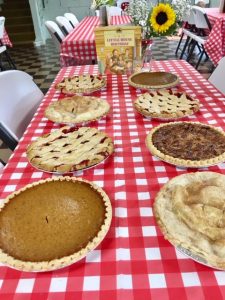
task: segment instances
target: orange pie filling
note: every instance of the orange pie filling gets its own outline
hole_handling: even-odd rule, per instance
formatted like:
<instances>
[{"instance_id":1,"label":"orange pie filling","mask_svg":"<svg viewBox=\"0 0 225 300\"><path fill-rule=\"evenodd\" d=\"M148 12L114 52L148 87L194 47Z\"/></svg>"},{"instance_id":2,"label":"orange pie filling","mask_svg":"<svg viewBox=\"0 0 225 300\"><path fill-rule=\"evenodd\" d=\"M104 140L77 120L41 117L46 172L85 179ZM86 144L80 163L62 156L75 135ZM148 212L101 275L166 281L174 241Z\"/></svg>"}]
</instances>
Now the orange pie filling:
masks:
<instances>
[{"instance_id":1,"label":"orange pie filling","mask_svg":"<svg viewBox=\"0 0 225 300\"><path fill-rule=\"evenodd\" d=\"M101 193L94 189L92 185L83 181L48 181L38 185L35 185L14 196L12 200L5 204L0 214L0 246L2 251L16 259L27 262L39 262L55 260L75 253L86 247L98 234L104 224L106 217L106 206L103 200Z\"/></svg>"}]
</instances>

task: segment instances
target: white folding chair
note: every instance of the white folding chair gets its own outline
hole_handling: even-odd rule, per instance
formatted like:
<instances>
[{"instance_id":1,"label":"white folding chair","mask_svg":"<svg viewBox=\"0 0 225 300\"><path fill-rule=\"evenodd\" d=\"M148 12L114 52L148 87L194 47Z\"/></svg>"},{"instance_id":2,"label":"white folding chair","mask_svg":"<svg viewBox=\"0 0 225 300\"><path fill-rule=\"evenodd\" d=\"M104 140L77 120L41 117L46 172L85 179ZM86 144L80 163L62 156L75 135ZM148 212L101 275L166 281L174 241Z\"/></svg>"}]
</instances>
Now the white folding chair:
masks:
<instances>
[{"instance_id":1,"label":"white folding chair","mask_svg":"<svg viewBox=\"0 0 225 300\"><path fill-rule=\"evenodd\" d=\"M57 24L53 21L47 21L46 20L45 25L49 32L56 47L57 51L60 51L60 45L62 41L65 37L65 36Z\"/></svg>"},{"instance_id":2,"label":"white folding chair","mask_svg":"<svg viewBox=\"0 0 225 300\"><path fill-rule=\"evenodd\" d=\"M219 91L225 95L225 85L224 81L225 75L225 57L223 57L218 64L218 65L215 69L211 75L208 79Z\"/></svg>"},{"instance_id":3,"label":"white folding chair","mask_svg":"<svg viewBox=\"0 0 225 300\"><path fill-rule=\"evenodd\" d=\"M189 61L194 51L196 45L198 45L198 46L201 51L199 57L199 58L195 67L197 69L199 65L204 54L208 57L205 51L204 46L204 45L208 38L208 35L204 35L205 30L211 31L211 25L209 21L206 13L204 9L198 6L192 6L192 9L194 16L196 31L196 33L192 32L190 35L192 45L187 58L187 61Z\"/></svg>"},{"instance_id":4,"label":"white folding chair","mask_svg":"<svg viewBox=\"0 0 225 300\"><path fill-rule=\"evenodd\" d=\"M16 67L12 59L7 50L7 47L4 45L3 45L2 41L4 33L4 27L5 21L5 17L0 17L0 66L1 70L5 70L5 68L1 62L1 56L4 52L5 56L6 60L7 60L10 67L11 68L16 69Z\"/></svg>"},{"instance_id":5,"label":"white folding chair","mask_svg":"<svg viewBox=\"0 0 225 300\"><path fill-rule=\"evenodd\" d=\"M56 19L57 24L58 24L61 29L65 34L66 35L68 35L70 31L71 32L73 29L73 28L69 21L66 17L62 16L57 16Z\"/></svg>"},{"instance_id":6,"label":"white folding chair","mask_svg":"<svg viewBox=\"0 0 225 300\"><path fill-rule=\"evenodd\" d=\"M16 70L8 70L0 73L0 139L13 151L19 140L22 136L37 109L38 106L43 97L44 96L42 92L33 81L33 78L28 74L22 71Z\"/></svg>"},{"instance_id":7,"label":"white folding chair","mask_svg":"<svg viewBox=\"0 0 225 300\"><path fill-rule=\"evenodd\" d=\"M79 23L78 19L77 18L74 14L70 13L65 13L64 16L65 17L68 19L72 27L75 28Z\"/></svg>"},{"instance_id":8,"label":"white folding chair","mask_svg":"<svg viewBox=\"0 0 225 300\"><path fill-rule=\"evenodd\" d=\"M190 36L192 32L193 32L195 28L195 24L194 15L191 9L189 16L184 16L183 18L183 22L186 23L187 23L188 28L182 28L182 33L176 49L175 54L176 56L178 53L179 48L180 50L181 43L185 35L187 37L186 42L185 42L182 50L181 51L180 59L182 59L186 49L188 45L190 40Z\"/></svg>"}]
</instances>

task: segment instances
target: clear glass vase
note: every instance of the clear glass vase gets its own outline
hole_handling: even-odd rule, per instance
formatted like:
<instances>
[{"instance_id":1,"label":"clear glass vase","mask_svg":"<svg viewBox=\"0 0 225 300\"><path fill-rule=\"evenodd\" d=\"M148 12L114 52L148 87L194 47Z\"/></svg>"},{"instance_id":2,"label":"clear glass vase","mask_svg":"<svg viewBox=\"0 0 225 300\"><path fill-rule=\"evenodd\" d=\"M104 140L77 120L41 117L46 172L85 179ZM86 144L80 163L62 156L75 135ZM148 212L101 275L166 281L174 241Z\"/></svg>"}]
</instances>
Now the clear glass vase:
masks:
<instances>
[{"instance_id":1,"label":"clear glass vase","mask_svg":"<svg viewBox=\"0 0 225 300\"><path fill-rule=\"evenodd\" d=\"M150 72L151 71L151 67L153 59L153 55L152 51L153 45L154 44L152 39L147 39L142 41L142 71L146 71Z\"/></svg>"}]
</instances>

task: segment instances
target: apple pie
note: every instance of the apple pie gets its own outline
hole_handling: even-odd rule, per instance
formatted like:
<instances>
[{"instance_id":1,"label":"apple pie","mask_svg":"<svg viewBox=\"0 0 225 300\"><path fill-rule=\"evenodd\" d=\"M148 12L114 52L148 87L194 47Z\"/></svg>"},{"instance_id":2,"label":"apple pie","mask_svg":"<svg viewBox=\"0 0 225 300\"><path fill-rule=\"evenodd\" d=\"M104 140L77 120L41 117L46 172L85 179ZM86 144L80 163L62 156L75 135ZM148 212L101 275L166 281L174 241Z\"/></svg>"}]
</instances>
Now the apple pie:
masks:
<instances>
[{"instance_id":1,"label":"apple pie","mask_svg":"<svg viewBox=\"0 0 225 300\"><path fill-rule=\"evenodd\" d=\"M158 224L163 233L164 237L170 241L175 246L183 250L187 250L191 257L198 261L218 269L225 269L225 216L224 212L225 204L225 175L212 172L197 172L178 176L169 181L160 191L155 199L154 208L154 214Z\"/></svg>"},{"instance_id":2,"label":"apple pie","mask_svg":"<svg viewBox=\"0 0 225 300\"><path fill-rule=\"evenodd\" d=\"M152 91L148 93L145 93L139 96L134 103L134 106L138 112L147 117L165 119L172 119L185 117L191 115L199 110L200 105L198 100L193 98L186 94L170 90L166 91Z\"/></svg>"},{"instance_id":3,"label":"apple pie","mask_svg":"<svg viewBox=\"0 0 225 300\"><path fill-rule=\"evenodd\" d=\"M73 177L62 177L60 176L46 179L30 184L7 197L0 209L0 262L6 264L14 268L24 271L48 271L64 267L73 263L81 259L90 251L96 247L104 238L110 226L112 215L112 210L110 201L106 193L100 188L91 182Z\"/></svg>"},{"instance_id":4,"label":"apple pie","mask_svg":"<svg viewBox=\"0 0 225 300\"><path fill-rule=\"evenodd\" d=\"M95 75L85 74L83 75L76 75L69 77L65 78L60 82L56 85L56 89L60 90L63 93L67 94L84 93L91 93L99 89L100 89L106 85L106 81L105 78L100 75Z\"/></svg>"},{"instance_id":5,"label":"apple pie","mask_svg":"<svg viewBox=\"0 0 225 300\"><path fill-rule=\"evenodd\" d=\"M61 173L71 172L87 168L95 165L101 162L111 154L113 153L114 148L112 139L103 132L100 131L95 128L83 127L79 128L71 128L66 126L44 135L29 145L26 152L29 162L35 167L43 171Z\"/></svg>"},{"instance_id":6,"label":"apple pie","mask_svg":"<svg viewBox=\"0 0 225 300\"><path fill-rule=\"evenodd\" d=\"M97 120L99 119L108 113L110 109L110 105L107 101L100 98L89 96L72 96L74 97L67 98L54 102L49 105L45 111L45 117L54 122L61 123L71 123L75 124L84 122Z\"/></svg>"},{"instance_id":7,"label":"apple pie","mask_svg":"<svg viewBox=\"0 0 225 300\"><path fill-rule=\"evenodd\" d=\"M225 133L222 131L212 126L200 123L188 122L176 122L172 123L166 123L153 128L148 135L146 141L148 147L152 154L167 162L178 166L189 167L204 167L217 164L225 161Z\"/></svg>"}]
</instances>

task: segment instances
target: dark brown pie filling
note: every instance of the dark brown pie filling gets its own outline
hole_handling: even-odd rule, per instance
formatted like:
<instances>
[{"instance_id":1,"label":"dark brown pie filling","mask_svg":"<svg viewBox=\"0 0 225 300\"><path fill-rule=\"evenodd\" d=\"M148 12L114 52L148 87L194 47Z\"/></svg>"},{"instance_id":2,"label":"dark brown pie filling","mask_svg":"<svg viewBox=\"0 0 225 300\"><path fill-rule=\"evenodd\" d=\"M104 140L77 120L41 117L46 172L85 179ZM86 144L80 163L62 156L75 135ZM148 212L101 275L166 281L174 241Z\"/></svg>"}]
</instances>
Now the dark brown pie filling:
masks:
<instances>
[{"instance_id":1,"label":"dark brown pie filling","mask_svg":"<svg viewBox=\"0 0 225 300\"><path fill-rule=\"evenodd\" d=\"M204 160L213 158L219 156L225 152L225 137L219 132L213 129L206 125L187 123L182 123L180 124L173 124L161 127L153 133L152 140L153 144L158 150L164 154L177 158L188 160Z\"/></svg>"}]
</instances>

